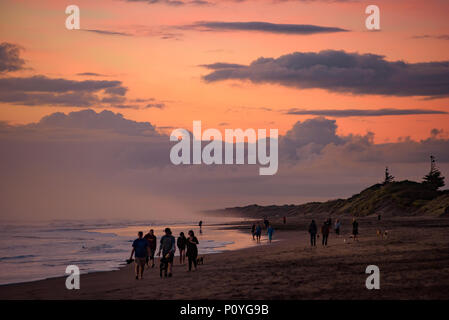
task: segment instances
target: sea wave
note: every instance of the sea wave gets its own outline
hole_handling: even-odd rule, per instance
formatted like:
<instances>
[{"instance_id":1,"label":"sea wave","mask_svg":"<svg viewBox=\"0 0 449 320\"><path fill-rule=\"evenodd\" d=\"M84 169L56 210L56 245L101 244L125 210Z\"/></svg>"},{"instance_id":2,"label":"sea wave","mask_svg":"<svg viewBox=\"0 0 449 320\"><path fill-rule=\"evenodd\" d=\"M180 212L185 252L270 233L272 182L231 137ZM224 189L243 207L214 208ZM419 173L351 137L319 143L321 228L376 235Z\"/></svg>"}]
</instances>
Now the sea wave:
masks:
<instances>
[{"instance_id":1,"label":"sea wave","mask_svg":"<svg viewBox=\"0 0 449 320\"><path fill-rule=\"evenodd\" d=\"M14 256L0 257L0 261L7 261L16 260L32 258L37 257L34 255L17 255L19 256Z\"/></svg>"}]
</instances>

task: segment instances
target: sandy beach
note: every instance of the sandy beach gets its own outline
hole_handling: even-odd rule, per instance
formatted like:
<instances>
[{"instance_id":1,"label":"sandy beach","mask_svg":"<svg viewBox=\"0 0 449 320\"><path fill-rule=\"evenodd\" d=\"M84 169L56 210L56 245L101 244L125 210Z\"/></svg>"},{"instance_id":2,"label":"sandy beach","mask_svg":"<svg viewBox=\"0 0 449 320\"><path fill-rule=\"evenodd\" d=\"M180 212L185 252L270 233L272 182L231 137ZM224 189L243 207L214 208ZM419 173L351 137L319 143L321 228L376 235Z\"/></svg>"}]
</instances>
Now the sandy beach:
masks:
<instances>
[{"instance_id":1,"label":"sandy beach","mask_svg":"<svg viewBox=\"0 0 449 320\"><path fill-rule=\"evenodd\" d=\"M243 249L204 256L204 264L195 272L187 272L185 265L180 265L176 258L173 278L160 279L158 267L146 271L143 280L134 280L133 264L116 271L102 272L81 275L81 290L66 290L64 277L26 283L0 286L0 299L279 299L446 299L449 291L449 218L404 217L386 218L379 222L373 217L359 218L360 228L360 239L357 243L348 238L351 229L349 219L341 218L343 233L339 238L333 232L329 239L329 246L324 249L318 239L316 248L310 248L307 228L310 218L290 218L285 226L279 221L273 221L276 242ZM365 268L372 263L380 268L381 278L381 290L367 290L365 286ZM378 227L388 231L388 239L381 239L375 234ZM249 235L249 225L242 224L239 228ZM314 217L321 223L322 218Z\"/></svg>"}]
</instances>

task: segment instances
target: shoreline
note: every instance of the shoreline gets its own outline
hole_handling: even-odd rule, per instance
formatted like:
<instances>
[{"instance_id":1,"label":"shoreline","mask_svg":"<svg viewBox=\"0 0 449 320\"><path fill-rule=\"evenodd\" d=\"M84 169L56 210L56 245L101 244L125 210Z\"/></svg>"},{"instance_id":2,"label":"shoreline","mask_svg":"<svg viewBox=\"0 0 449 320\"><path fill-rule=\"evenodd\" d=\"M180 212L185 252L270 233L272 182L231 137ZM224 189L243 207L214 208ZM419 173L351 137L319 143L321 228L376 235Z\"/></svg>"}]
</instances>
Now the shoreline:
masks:
<instances>
[{"instance_id":1,"label":"shoreline","mask_svg":"<svg viewBox=\"0 0 449 320\"><path fill-rule=\"evenodd\" d=\"M0 289L5 286L20 285L25 285L47 280L58 279L66 279L68 276L52 276L38 279L20 282L15 282L3 284L0 284ZM85 272L86 273L81 272L81 276L89 274L93 274L119 271L129 266L125 263L117 266L115 270L101 270L97 271ZM207 225L204 227L223 227L217 229L226 230L231 229L232 224L233 225L237 226L239 222L231 223L219 223ZM246 247L234 249L223 249L219 251L214 253L209 253L201 254L198 256L207 256L221 254L231 251L235 251L247 249L251 248L253 246L248 246L250 247ZM244 228L232 228L232 229L239 232L244 232ZM155 263L158 264L159 262L159 258L155 257ZM175 259L180 256L175 256L174 260ZM193 223L192 226L196 226ZM184 225L180 223L179 225ZM133 265L133 263L130 264Z\"/></svg>"},{"instance_id":2,"label":"shoreline","mask_svg":"<svg viewBox=\"0 0 449 320\"><path fill-rule=\"evenodd\" d=\"M160 279L156 261L156 268L145 271L144 280L134 280L133 265L126 265L115 271L103 271L81 274L81 290L66 290L65 285L66 276L0 286L0 300L31 299L67 300L76 299L149 299L153 300L242 299L278 299L282 300L317 299L445 299L449 288L449 219L416 217L385 219L380 224L390 226L388 239L382 240L375 235L379 223L371 218L360 218L360 242L343 241L349 233L349 219L343 218L343 234L340 238L331 233L328 247L322 247L317 238L317 248L310 248L308 235L304 228L311 217L292 219L285 227L278 221L273 221L276 242L218 253L204 255L205 263L197 271L188 273L176 258L172 278ZM366 278L365 267L372 264L378 265L381 271L381 290L368 290L364 287Z\"/></svg>"},{"instance_id":3,"label":"shoreline","mask_svg":"<svg viewBox=\"0 0 449 320\"><path fill-rule=\"evenodd\" d=\"M137 232L153 229L159 240L165 227L170 227L175 237L182 231L194 230L200 242L198 248L200 254L215 253L253 245L240 230L227 231L225 226L216 223L204 226L201 233L197 225L180 223L170 224L150 225L134 224L100 227L90 224L82 228L73 228L71 223L60 225L54 229L50 227L42 227L36 230L27 225L16 227L21 233L7 232L2 234L4 241L8 241L12 237L17 238L17 249L11 244L11 251L6 253L3 249L0 264L0 286L30 282L67 276L65 272L67 266L74 265L79 267L81 274L100 272L115 271L126 265L125 261L129 256L132 241L137 237ZM230 220L223 219L225 224ZM239 221L233 221L235 225Z\"/></svg>"}]
</instances>

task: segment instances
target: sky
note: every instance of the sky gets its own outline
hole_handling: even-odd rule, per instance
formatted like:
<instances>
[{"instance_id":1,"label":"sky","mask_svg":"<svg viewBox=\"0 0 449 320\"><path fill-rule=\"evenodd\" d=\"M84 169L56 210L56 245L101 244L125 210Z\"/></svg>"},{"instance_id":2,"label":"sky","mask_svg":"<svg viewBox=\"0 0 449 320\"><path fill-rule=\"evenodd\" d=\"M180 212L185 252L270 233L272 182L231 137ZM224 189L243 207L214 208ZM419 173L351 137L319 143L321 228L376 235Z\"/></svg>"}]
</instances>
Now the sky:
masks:
<instances>
[{"instance_id":1,"label":"sky","mask_svg":"<svg viewBox=\"0 0 449 320\"><path fill-rule=\"evenodd\" d=\"M204 209L247 204L296 203L350 196L382 178L384 169L387 164L397 179L420 179L427 171L429 153L435 154L443 174L449 174L449 105L449 37L448 2L444 0L348 1L306 0L141 1L137 0L53 1L20 1L0 0L0 165L2 199L0 209L4 218L51 218L122 217L125 211L136 217L165 213L185 215ZM169 132L176 127L191 129L193 120L201 120L204 128L278 128L280 167L276 176L259 177L255 166L173 166L169 161ZM370 31L365 28L365 7L375 3L380 9L380 30ZM80 7L80 30L67 30L65 8L73 3Z\"/></svg>"}]
</instances>

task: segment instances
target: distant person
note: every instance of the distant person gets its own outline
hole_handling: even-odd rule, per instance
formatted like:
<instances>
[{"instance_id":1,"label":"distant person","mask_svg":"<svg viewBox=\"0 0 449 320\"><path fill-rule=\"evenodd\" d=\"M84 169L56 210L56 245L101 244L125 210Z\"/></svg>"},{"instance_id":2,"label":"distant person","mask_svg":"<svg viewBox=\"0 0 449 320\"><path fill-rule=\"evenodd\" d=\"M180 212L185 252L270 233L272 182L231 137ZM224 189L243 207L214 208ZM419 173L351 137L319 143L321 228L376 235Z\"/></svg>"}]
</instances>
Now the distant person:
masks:
<instances>
[{"instance_id":1,"label":"distant person","mask_svg":"<svg viewBox=\"0 0 449 320\"><path fill-rule=\"evenodd\" d=\"M358 241L357 237L359 233L358 230L358 222L354 216L352 226L353 226L353 230L352 232L354 240L355 241L357 240Z\"/></svg>"},{"instance_id":2,"label":"distant person","mask_svg":"<svg viewBox=\"0 0 449 320\"><path fill-rule=\"evenodd\" d=\"M155 265L154 261L154 257L157 245L157 238L154 234L154 230L152 229L151 229L148 234L147 233L144 237L148 242L149 247L150 251L149 255L147 259L147 264L149 267L151 262L151 267L152 269Z\"/></svg>"},{"instance_id":3,"label":"distant person","mask_svg":"<svg viewBox=\"0 0 449 320\"><path fill-rule=\"evenodd\" d=\"M159 257L162 251L162 253L163 257L168 264L168 277L172 277L173 262L174 256L176 249L176 244L175 246L176 241L170 229L171 228L165 228L165 235L161 237L158 255Z\"/></svg>"},{"instance_id":4,"label":"distant person","mask_svg":"<svg viewBox=\"0 0 449 320\"><path fill-rule=\"evenodd\" d=\"M187 246L187 254L186 254L188 258L188 271L191 271L192 267L192 263L194 265L194 269L196 272L197 268L197 262L198 252L197 245L199 244L198 239L195 237L193 229L188 232L188 236L186 244Z\"/></svg>"},{"instance_id":5,"label":"distant person","mask_svg":"<svg viewBox=\"0 0 449 320\"><path fill-rule=\"evenodd\" d=\"M283 216L283 224L286 224L286 216Z\"/></svg>"},{"instance_id":6,"label":"distant person","mask_svg":"<svg viewBox=\"0 0 449 320\"><path fill-rule=\"evenodd\" d=\"M269 242L270 243L272 242L272 238L274 231L273 227L270 224L267 229L267 233Z\"/></svg>"},{"instance_id":7,"label":"distant person","mask_svg":"<svg viewBox=\"0 0 449 320\"><path fill-rule=\"evenodd\" d=\"M317 230L317 226L314 220L312 220L311 224L309 226L308 232L310 233L311 241L311 247L316 246L316 240Z\"/></svg>"},{"instance_id":8,"label":"distant person","mask_svg":"<svg viewBox=\"0 0 449 320\"><path fill-rule=\"evenodd\" d=\"M335 223L334 230L335 228L335 232L339 237L340 233L340 230L341 224L338 218Z\"/></svg>"},{"instance_id":9,"label":"distant person","mask_svg":"<svg viewBox=\"0 0 449 320\"><path fill-rule=\"evenodd\" d=\"M198 222L200 223L198 224L200 229L200 234L202 234L202 224L203 224L202 220Z\"/></svg>"},{"instance_id":10,"label":"distant person","mask_svg":"<svg viewBox=\"0 0 449 320\"><path fill-rule=\"evenodd\" d=\"M260 243L261 235L261 227L259 222L256 227L255 233L256 237L257 244L258 243Z\"/></svg>"},{"instance_id":11,"label":"distant person","mask_svg":"<svg viewBox=\"0 0 449 320\"><path fill-rule=\"evenodd\" d=\"M251 228L251 232L253 240L255 240L255 236L256 226L254 223Z\"/></svg>"},{"instance_id":12,"label":"distant person","mask_svg":"<svg viewBox=\"0 0 449 320\"><path fill-rule=\"evenodd\" d=\"M263 224L264 222L265 229L267 229L269 224L269 220L265 218L264 219Z\"/></svg>"},{"instance_id":13,"label":"distant person","mask_svg":"<svg viewBox=\"0 0 449 320\"><path fill-rule=\"evenodd\" d=\"M146 263L146 259L149 254L149 249L148 242L147 240L143 238L143 232L139 230L138 234L138 238L134 240L132 246L133 248L131 253L130 260L132 260L134 254L135 256L135 272L136 280L141 279L143 279L144 268Z\"/></svg>"},{"instance_id":14,"label":"distant person","mask_svg":"<svg viewBox=\"0 0 449 320\"><path fill-rule=\"evenodd\" d=\"M185 237L184 232L181 232L177 240L177 246L179 250L180 260L180 264L184 264L185 262L186 252L186 248L187 238Z\"/></svg>"},{"instance_id":15,"label":"distant person","mask_svg":"<svg viewBox=\"0 0 449 320\"><path fill-rule=\"evenodd\" d=\"M322 244L323 246L327 246L328 238L330 231L331 226L330 223L329 219L323 223L323 224L321 228L322 236Z\"/></svg>"}]
</instances>

